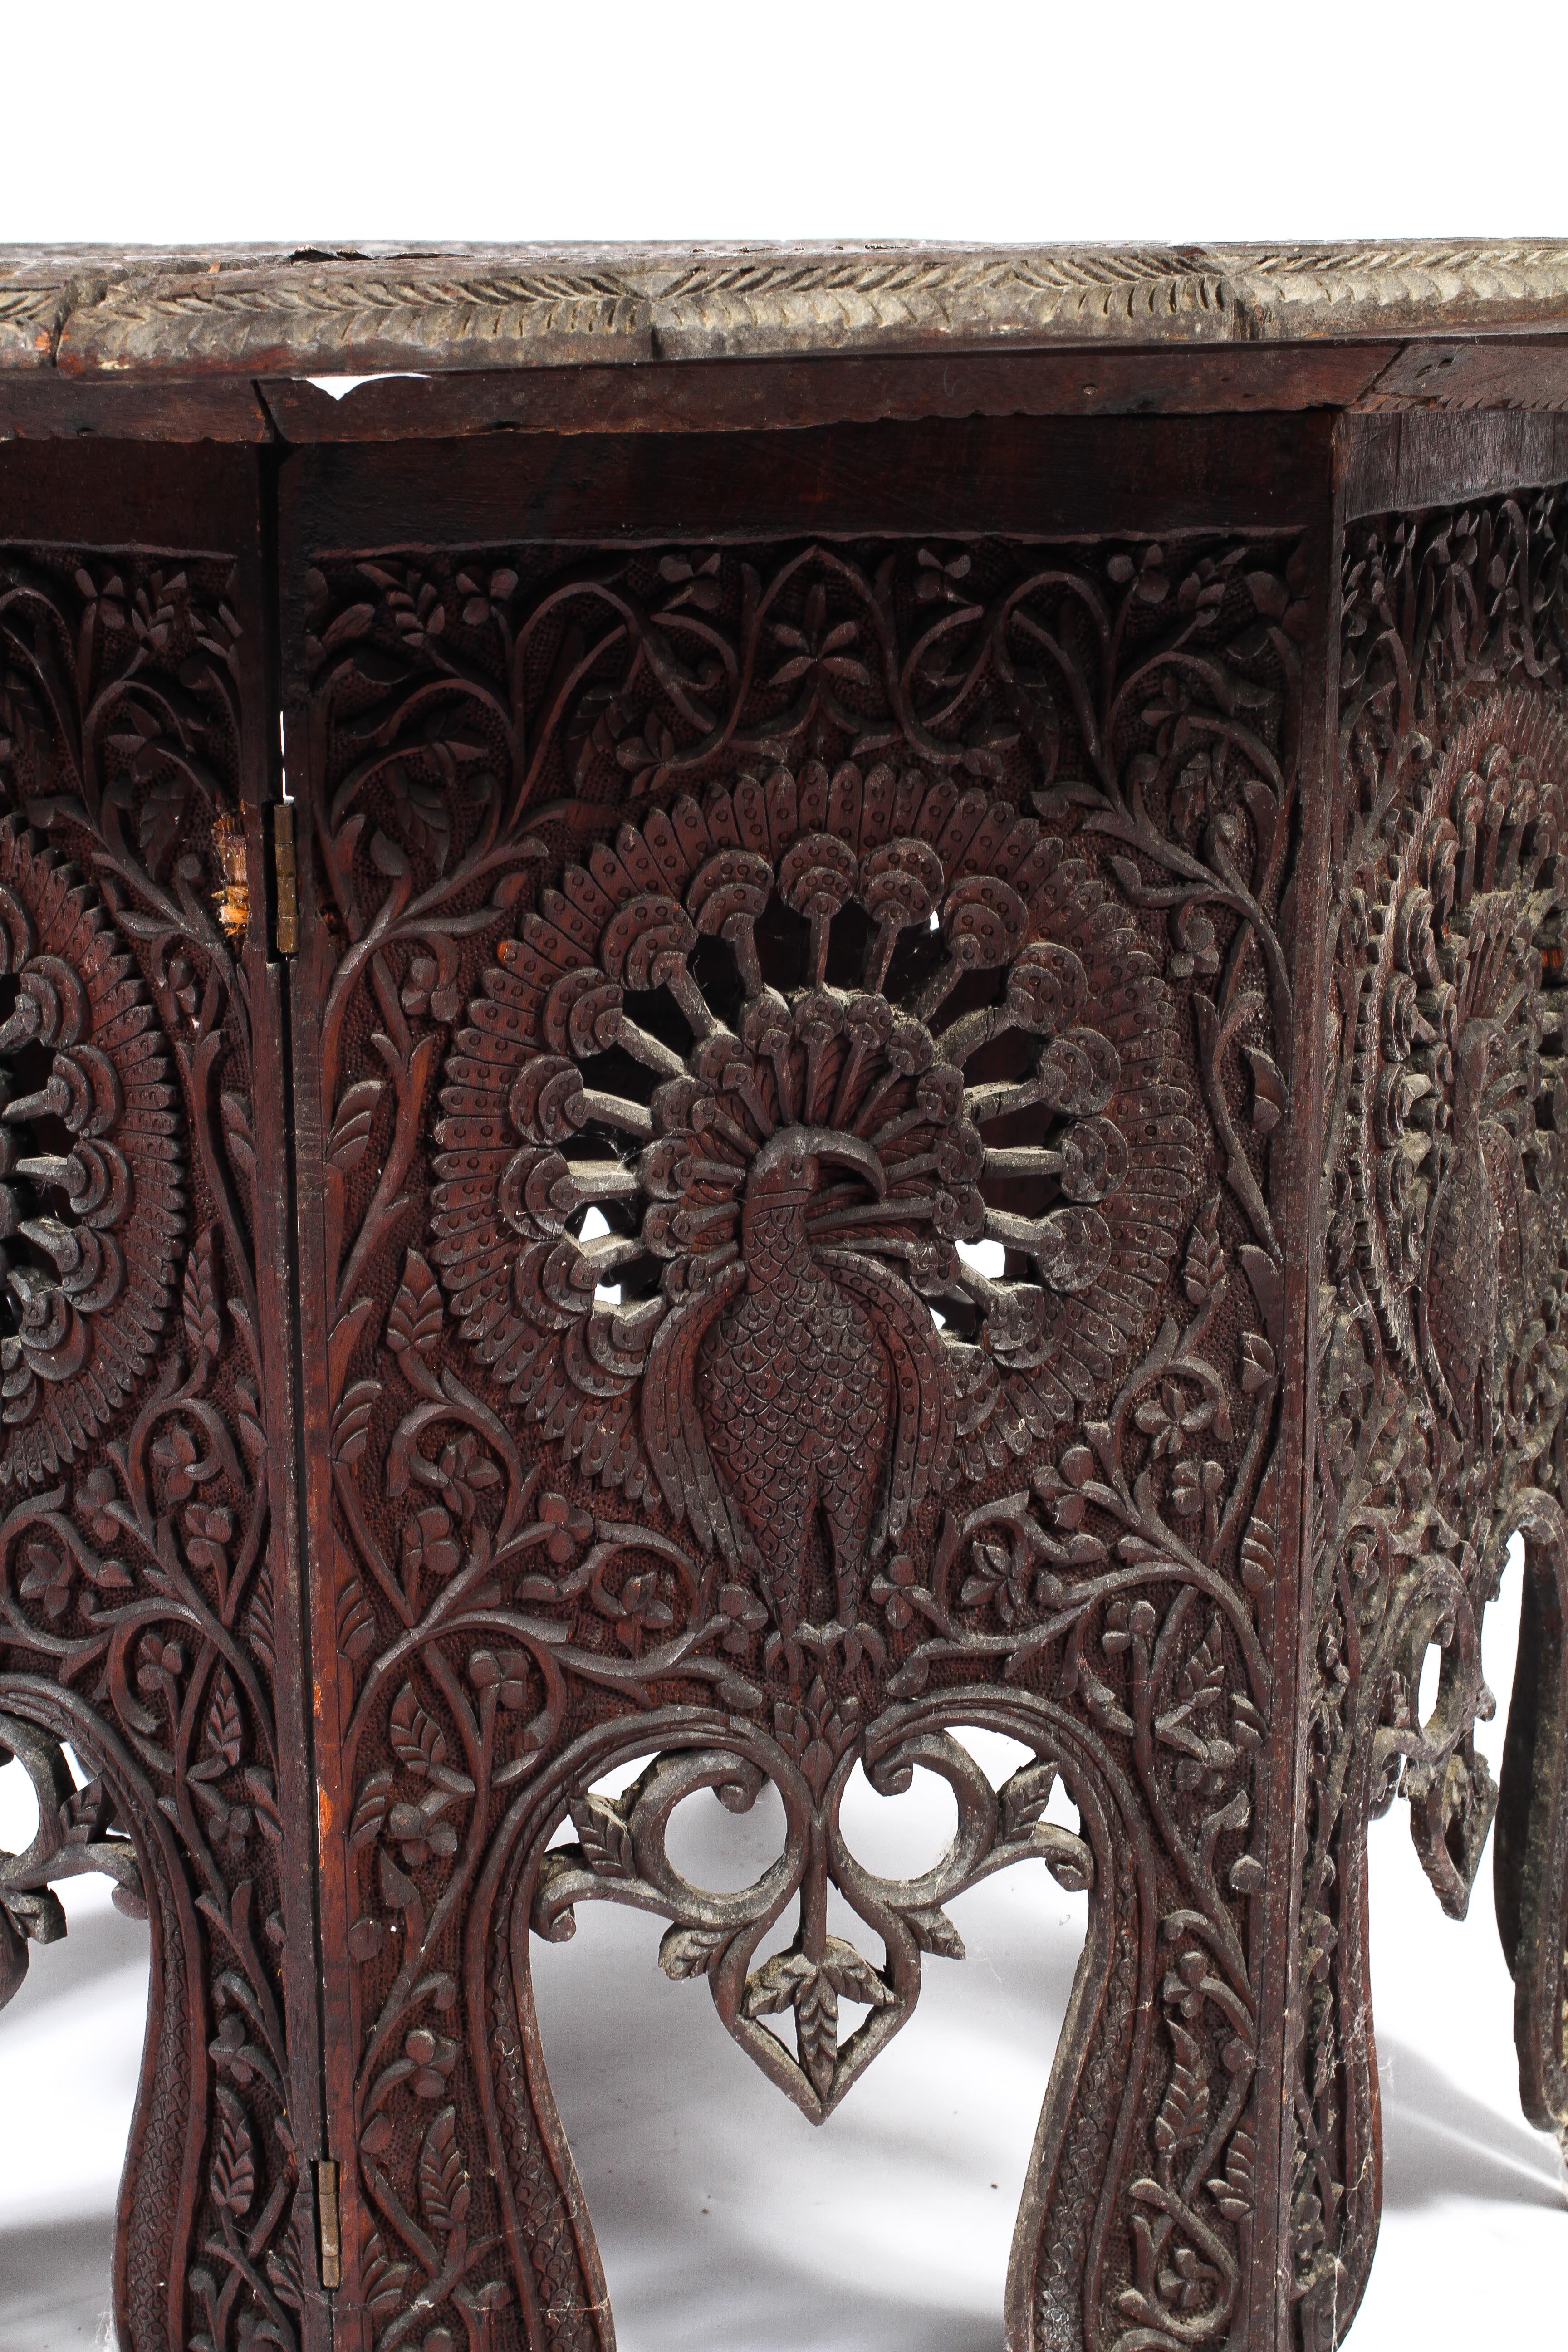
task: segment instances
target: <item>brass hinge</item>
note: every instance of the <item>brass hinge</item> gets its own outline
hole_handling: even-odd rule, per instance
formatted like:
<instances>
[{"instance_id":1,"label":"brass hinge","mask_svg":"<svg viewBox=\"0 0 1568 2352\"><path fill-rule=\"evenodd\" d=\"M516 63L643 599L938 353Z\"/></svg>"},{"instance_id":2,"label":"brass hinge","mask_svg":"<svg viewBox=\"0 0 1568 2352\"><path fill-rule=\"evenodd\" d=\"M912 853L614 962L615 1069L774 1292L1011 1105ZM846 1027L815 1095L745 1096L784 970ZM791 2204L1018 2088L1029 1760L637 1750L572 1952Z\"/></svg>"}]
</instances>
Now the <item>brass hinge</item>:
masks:
<instances>
[{"instance_id":1,"label":"brass hinge","mask_svg":"<svg viewBox=\"0 0 1568 2352\"><path fill-rule=\"evenodd\" d=\"M325 2289L338 2289L341 2284L341 2250L338 2189L339 2165L334 2160L323 2159L315 2162L321 2284Z\"/></svg>"},{"instance_id":2,"label":"brass hinge","mask_svg":"<svg viewBox=\"0 0 1568 2352\"><path fill-rule=\"evenodd\" d=\"M231 940L243 940L249 920L247 865L243 817L237 813L224 812L214 822L213 835L222 882L216 910L220 927Z\"/></svg>"},{"instance_id":3,"label":"brass hinge","mask_svg":"<svg viewBox=\"0 0 1568 2352\"><path fill-rule=\"evenodd\" d=\"M295 955L299 943L299 925L293 803L279 802L272 809L272 842L275 895L275 932L277 950L281 955Z\"/></svg>"}]
</instances>

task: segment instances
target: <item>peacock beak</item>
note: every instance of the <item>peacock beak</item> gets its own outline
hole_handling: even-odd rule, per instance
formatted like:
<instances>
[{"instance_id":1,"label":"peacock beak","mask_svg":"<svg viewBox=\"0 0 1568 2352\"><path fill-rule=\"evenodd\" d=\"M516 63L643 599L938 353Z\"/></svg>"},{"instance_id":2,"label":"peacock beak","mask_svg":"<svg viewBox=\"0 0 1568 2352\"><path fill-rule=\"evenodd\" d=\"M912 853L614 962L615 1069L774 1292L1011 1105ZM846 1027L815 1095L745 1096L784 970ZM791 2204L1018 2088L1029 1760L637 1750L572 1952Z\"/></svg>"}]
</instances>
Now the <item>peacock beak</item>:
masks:
<instances>
[{"instance_id":1,"label":"peacock beak","mask_svg":"<svg viewBox=\"0 0 1568 2352\"><path fill-rule=\"evenodd\" d=\"M799 1148L821 1162L831 1162L849 1169L862 1176L879 1200L887 1198L888 1179L879 1157L870 1144L863 1139L834 1129L805 1129L799 1131Z\"/></svg>"}]
</instances>

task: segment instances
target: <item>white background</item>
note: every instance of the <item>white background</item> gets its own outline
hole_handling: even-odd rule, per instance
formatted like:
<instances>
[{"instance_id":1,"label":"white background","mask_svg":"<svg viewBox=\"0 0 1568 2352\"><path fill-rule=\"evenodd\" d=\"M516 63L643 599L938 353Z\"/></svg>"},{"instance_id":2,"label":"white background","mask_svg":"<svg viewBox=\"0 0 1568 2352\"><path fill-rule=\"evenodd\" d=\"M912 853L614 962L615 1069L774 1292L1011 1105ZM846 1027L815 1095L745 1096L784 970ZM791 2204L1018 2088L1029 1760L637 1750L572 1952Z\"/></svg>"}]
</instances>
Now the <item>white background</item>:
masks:
<instances>
[{"instance_id":1,"label":"white background","mask_svg":"<svg viewBox=\"0 0 1568 2352\"><path fill-rule=\"evenodd\" d=\"M1564 15L1559 7L1159 5L917 5L917 0L685 0L685 5L314 5L45 8L0 0L4 242L471 240L895 236L1032 241L1537 236L1568 234L1563 166ZM542 1952L541 2005L559 2092L599 2224L625 2352L993 2352L1012 2213L1082 1931L1082 1906L1034 1869L1006 1874L956 1906L971 1958L930 1962L921 2011L822 2133L805 2124L725 2038L701 1990L659 1976L651 1922L587 1906L575 1945ZM1518 2116L1510 1994L1492 1922L1489 1868L1462 1927L1437 1912L1396 1810L1373 1834L1373 1968L1387 2158L1384 2231L1355 2352L1563 2345L1568 2232L1552 2147ZM145 1985L145 1930L110 1912L105 1889L68 1887L70 1939L45 1952L0 2024L0 2352L61 2352L102 2342L109 2221L135 2077ZM864 1793L857 1830L868 1859L920 1861L942 1838L942 1803ZM1488 1674L1507 1704L1518 1577L1488 1625ZM0 1846L26 1843L27 1806L16 1767L0 1777ZM767 1823L719 1817L688 1848L694 1864L706 1841L758 1842ZM1481 1739L1500 1760L1501 1717Z\"/></svg>"}]
</instances>

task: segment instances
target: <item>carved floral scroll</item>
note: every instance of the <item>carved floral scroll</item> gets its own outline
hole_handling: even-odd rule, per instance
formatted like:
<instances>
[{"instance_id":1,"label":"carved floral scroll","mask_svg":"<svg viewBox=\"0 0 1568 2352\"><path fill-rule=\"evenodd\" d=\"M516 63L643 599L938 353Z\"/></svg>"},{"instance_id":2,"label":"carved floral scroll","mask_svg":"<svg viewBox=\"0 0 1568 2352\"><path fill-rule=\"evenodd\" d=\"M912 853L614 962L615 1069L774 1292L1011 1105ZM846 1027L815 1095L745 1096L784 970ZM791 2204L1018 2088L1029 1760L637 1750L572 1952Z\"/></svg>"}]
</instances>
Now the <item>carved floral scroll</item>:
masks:
<instances>
[{"instance_id":1,"label":"carved floral scroll","mask_svg":"<svg viewBox=\"0 0 1568 2352\"><path fill-rule=\"evenodd\" d=\"M240 624L230 558L5 547L0 560L0 1745L23 1763L38 1799L38 1833L26 1853L0 1859L0 1999L16 1992L30 1949L66 1932L54 1883L85 1869L109 1873L120 1907L150 1918L153 1969L148 2033L117 2232L115 2299L121 2340L136 2352L232 2352L241 2343L296 2348L315 2237L300 2200L285 2025L277 1674L280 1557L267 1475L274 1371L264 1364L258 1292L255 1045L260 961L229 943L214 917L222 827L242 821L247 771Z\"/></svg>"},{"instance_id":2,"label":"carved floral scroll","mask_svg":"<svg viewBox=\"0 0 1568 2352\"><path fill-rule=\"evenodd\" d=\"M363 2308L375 2345L587 2346L605 2304L590 2224L550 2095L530 1992L529 1934L565 1935L583 1899L631 1902L664 1921L661 1964L707 1988L741 2048L813 2117L826 2116L914 2008L924 1960L963 1951L943 1905L984 1873L1030 1857L1092 1893L1089 1939L1019 2222L1008 2298L1015 2342L1142 2347L1226 2341L1245 2328L1257 2168L1261 1851L1256 1768L1271 1729L1283 1248L1271 1157L1292 1116L1289 884L1300 787L1301 605L1290 544L1209 539L1037 548L992 541L323 558L314 578L306 703L317 951L302 966L326 1152L320 1207L331 1535L354 2072L338 2111L353 2143L340 2308ZM857 1761L885 1790L935 1771L959 1803L953 1849L924 1880L879 1881L846 1847L838 1799ZM785 1852L754 1887L713 1897L679 1878L663 1843L673 1806L704 1789L742 1810L768 1781L784 1798ZM964 1723L1009 1732L1036 1759L994 1790L952 1733ZM826 1932L829 1885L863 1923L855 1944ZM655 1759L616 1801L594 1783L636 1756ZM1076 1834L1044 1817L1058 1780L1079 1811ZM788 1917L795 1942L753 1966L767 1929Z\"/></svg>"},{"instance_id":3,"label":"carved floral scroll","mask_svg":"<svg viewBox=\"0 0 1568 2352\"><path fill-rule=\"evenodd\" d=\"M1480 1675L1480 1625L1517 1531L1526 1538L1528 1599L1505 1767L1498 1863L1499 1922L1517 1987L1522 2089L1532 2122L1568 2126L1564 2062L1563 1632L1563 1414L1568 1389L1562 1135L1568 1128L1561 983L1560 845L1568 764L1562 520L1552 493L1352 526L1344 552L1327 1118L1309 1710L1308 1851L1300 1920L1304 2032L1296 2058L1293 2235L1300 2340L1327 2352L1352 2317L1371 2262L1382 2186L1369 2006L1365 1843L1368 1819L1403 1794L1417 1849L1443 1908L1463 1917L1500 1794L1471 1735L1497 1704ZM1437 1702L1425 1723L1416 1704L1422 1664L1431 1644L1443 1652Z\"/></svg>"}]
</instances>

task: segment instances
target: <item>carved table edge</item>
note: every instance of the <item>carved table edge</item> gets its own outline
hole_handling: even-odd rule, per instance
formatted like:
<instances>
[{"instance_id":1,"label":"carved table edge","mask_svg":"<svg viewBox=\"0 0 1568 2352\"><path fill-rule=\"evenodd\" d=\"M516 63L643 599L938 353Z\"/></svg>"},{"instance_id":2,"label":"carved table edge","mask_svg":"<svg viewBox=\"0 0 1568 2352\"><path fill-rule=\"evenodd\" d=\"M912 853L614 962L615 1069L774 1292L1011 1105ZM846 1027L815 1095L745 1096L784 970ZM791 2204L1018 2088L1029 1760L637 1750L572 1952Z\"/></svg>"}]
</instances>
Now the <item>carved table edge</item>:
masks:
<instances>
[{"instance_id":1,"label":"carved table edge","mask_svg":"<svg viewBox=\"0 0 1568 2352\"><path fill-rule=\"evenodd\" d=\"M1005 246L903 243L283 247L0 247L0 370L84 376L458 370L636 361L1041 347L1271 344L1568 327L1568 240L1453 243Z\"/></svg>"}]
</instances>

